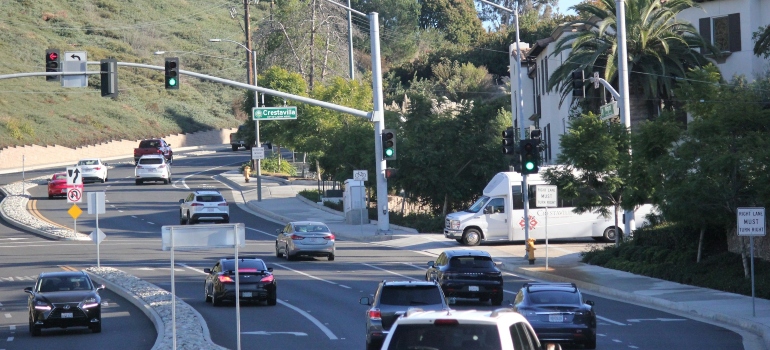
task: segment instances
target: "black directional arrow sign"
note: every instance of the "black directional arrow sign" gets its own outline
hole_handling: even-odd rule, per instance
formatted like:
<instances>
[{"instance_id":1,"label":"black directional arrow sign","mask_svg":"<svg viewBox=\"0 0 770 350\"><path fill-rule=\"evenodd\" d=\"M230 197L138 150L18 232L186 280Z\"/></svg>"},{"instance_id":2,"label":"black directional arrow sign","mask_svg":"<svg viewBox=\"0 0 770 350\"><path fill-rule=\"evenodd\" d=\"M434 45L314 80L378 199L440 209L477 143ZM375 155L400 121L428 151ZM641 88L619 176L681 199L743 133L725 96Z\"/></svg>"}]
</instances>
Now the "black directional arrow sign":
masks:
<instances>
[{"instance_id":1,"label":"black directional arrow sign","mask_svg":"<svg viewBox=\"0 0 770 350\"><path fill-rule=\"evenodd\" d=\"M70 57L73 59L77 59L79 62L81 59L82 58L78 55L72 54Z\"/></svg>"},{"instance_id":2,"label":"black directional arrow sign","mask_svg":"<svg viewBox=\"0 0 770 350\"><path fill-rule=\"evenodd\" d=\"M67 167L67 185L71 185L82 184L82 177L80 176L81 172L79 167Z\"/></svg>"}]
</instances>

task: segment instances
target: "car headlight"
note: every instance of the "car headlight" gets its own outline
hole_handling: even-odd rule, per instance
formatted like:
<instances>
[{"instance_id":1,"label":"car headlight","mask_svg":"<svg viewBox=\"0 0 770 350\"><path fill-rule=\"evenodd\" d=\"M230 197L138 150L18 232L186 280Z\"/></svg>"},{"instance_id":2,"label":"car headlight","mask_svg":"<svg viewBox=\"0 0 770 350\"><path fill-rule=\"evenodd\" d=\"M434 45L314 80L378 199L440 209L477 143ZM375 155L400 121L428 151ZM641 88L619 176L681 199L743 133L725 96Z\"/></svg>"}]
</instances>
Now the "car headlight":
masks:
<instances>
[{"instance_id":1,"label":"car headlight","mask_svg":"<svg viewBox=\"0 0 770 350\"><path fill-rule=\"evenodd\" d=\"M92 308L98 306L99 304L98 300L94 297L91 297L86 299L81 302L81 307L84 308Z\"/></svg>"},{"instance_id":2,"label":"car headlight","mask_svg":"<svg viewBox=\"0 0 770 350\"><path fill-rule=\"evenodd\" d=\"M34 306L35 310L47 311L51 310L51 306L46 302L41 300L37 300L34 302Z\"/></svg>"},{"instance_id":3,"label":"car headlight","mask_svg":"<svg viewBox=\"0 0 770 350\"><path fill-rule=\"evenodd\" d=\"M450 229L456 229L454 230L460 229L460 221L458 220L450 220L450 221L449 225Z\"/></svg>"}]
</instances>

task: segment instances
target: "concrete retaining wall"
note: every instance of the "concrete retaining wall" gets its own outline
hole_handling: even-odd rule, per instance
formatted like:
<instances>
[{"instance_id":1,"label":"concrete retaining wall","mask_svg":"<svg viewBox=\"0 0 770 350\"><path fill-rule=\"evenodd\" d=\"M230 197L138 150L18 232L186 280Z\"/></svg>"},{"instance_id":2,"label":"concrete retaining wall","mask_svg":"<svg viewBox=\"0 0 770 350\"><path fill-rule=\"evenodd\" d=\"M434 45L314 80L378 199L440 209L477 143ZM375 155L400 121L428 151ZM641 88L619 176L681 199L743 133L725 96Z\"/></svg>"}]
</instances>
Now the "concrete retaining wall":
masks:
<instances>
[{"instance_id":1,"label":"concrete retaining wall","mask_svg":"<svg viewBox=\"0 0 770 350\"><path fill-rule=\"evenodd\" d=\"M0 149L0 170L15 169L22 167L22 159L24 167L29 168L39 165L70 162L74 164L81 158L96 158L127 157L133 155L133 149L138 146L140 140L120 140L74 148L56 145L46 146L33 145L8 147ZM229 144L229 135L238 128L212 130L187 134L175 134L162 137L175 148L221 144Z\"/></svg>"}]
</instances>

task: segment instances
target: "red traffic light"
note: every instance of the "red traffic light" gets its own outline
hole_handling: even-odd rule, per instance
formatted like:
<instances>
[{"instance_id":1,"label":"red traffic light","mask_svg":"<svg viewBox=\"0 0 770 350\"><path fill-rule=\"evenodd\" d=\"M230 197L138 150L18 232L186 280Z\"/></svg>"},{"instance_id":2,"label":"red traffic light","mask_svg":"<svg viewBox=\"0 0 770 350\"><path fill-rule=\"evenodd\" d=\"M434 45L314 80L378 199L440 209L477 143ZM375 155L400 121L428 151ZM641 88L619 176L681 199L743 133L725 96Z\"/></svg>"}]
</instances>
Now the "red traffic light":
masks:
<instances>
[{"instance_id":1,"label":"red traffic light","mask_svg":"<svg viewBox=\"0 0 770 350\"><path fill-rule=\"evenodd\" d=\"M49 60L57 60L58 58L58 53L54 52L50 52L48 55Z\"/></svg>"}]
</instances>

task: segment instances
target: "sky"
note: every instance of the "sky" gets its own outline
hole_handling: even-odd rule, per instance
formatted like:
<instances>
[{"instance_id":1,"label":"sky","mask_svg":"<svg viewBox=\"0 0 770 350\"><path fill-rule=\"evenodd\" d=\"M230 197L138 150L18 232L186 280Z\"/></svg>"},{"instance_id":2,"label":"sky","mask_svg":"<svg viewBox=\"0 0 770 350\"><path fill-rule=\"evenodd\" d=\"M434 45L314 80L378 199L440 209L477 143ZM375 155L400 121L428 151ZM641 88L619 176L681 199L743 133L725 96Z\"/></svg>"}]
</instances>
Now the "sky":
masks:
<instances>
[{"instance_id":1,"label":"sky","mask_svg":"<svg viewBox=\"0 0 770 350\"><path fill-rule=\"evenodd\" d=\"M583 0L559 0L559 5L560 13L567 14L575 15L576 14L574 11L570 10L568 11L567 9L581 2Z\"/></svg>"}]
</instances>

